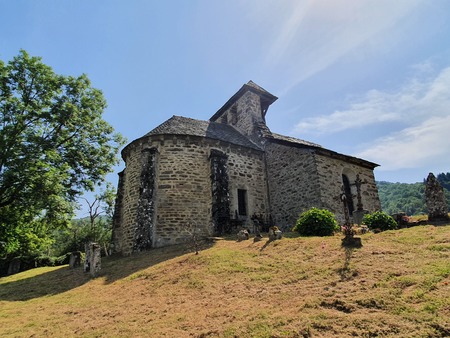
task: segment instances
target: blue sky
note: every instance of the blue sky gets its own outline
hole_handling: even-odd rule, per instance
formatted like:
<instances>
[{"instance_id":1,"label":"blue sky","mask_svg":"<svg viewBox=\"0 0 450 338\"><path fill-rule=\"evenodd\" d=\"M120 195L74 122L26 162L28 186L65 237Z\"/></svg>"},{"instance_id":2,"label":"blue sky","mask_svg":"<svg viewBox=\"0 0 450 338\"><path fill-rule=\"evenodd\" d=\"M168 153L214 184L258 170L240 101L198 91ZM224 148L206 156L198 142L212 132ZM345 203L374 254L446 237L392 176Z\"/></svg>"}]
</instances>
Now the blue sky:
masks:
<instances>
[{"instance_id":1,"label":"blue sky","mask_svg":"<svg viewBox=\"0 0 450 338\"><path fill-rule=\"evenodd\" d=\"M102 90L108 102L105 119L130 141L143 135L173 115L207 120L245 83L252 80L279 98L268 111L267 122L271 131L308 140L338 152L363 158L381 164L375 171L376 180L408 183L421 181L430 172L450 172L450 13L450 2L446 0L226 0L168 0L160 1L142 0L50 1L0 0L0 59L7 62L23 48L34 56L39 56L58 73L76 76L86 72L94 87ZM116 184L116 174L108 178ZM117 167L116 173L124 167Z\"/></svg>"}]
</instances>

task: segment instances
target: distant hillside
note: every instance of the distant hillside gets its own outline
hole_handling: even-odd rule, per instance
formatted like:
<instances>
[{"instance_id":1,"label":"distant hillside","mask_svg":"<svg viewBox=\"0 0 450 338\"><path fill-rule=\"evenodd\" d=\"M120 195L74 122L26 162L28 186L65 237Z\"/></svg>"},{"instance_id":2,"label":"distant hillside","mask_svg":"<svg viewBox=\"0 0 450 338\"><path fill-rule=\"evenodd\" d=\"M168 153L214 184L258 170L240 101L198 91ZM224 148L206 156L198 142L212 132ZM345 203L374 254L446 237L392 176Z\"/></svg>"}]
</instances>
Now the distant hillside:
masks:
<instances>
[{"instance_id":1,"label":"distant hillside","mask_svg":"<svg viewBox=\"0 0 450 338\"><path fill-rule=\"evenodd\" d=\"M410 184L406 183L394 183L382 181L377 181L376 183L378 187L380 199L383 211L389 214L404 212L408 215L418 215L427 212L424 193L425 186L423 182L414 183ZM446 191L447 202L450 210L450 173L443 173L436 175L437 179Z\"/></svg>"},{"instance_id":2,"label":"distant hillside","mask_svg":"<svg viewBox=\"0 0 450 338\"><path fill-rule=\"evenodd\" d=\"M376 182L378 187L379 195L383 211L389 214L404 212L408 215L416 215L427 212L425 201L424 192L425 185L422 183L415 183L411 184L403 183L395 183L380 181L382 182Z\"/></svg>"}]
</instances>

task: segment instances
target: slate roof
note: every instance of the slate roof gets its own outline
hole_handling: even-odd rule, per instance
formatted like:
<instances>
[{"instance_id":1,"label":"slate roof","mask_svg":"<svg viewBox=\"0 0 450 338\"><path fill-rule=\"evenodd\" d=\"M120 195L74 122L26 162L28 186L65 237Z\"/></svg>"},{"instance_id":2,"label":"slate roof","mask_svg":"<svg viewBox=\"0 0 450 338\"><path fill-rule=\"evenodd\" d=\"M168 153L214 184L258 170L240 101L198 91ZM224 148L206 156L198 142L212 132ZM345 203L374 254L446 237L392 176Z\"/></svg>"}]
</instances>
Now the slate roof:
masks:
<instances>
[{"instance_id":1,"label":"slate roof","mask_svg":"<svg viewBox=\"0 0 450 338\"><path fill-rule=\"evenodd\" d=\"M318 144L300 139L294 138L295 137L286 136L278 134L272 132L270 137L269 135L268 138L273 138L271 139L282 141L310 147L322 148L323 147Z\"/></svg>"},{"instance_id":2,"label":"slate roof","mask_svg":"<svg viewBox=\"0 0 450 338\"><path fill-rule=\"evenodd\" d=\"M144 137L149 136L166 134L179 135L186 135L204 137L223 141L241 146L259 150L263 149L252 142L233 127L229 125L213 122L193 119L175 115L145 135Z\"/></svg>"},{"instance_id":3,"label":"slate roof","mask_svg":"<svg viewBox=\"0 0 450 338\"><path fill-rule=\"evenodd\" d=\"M348 155L338 153L334 151L324 148L317 144L307 141L288 136L286 136L274 133L269 133L271 134L265 136L267 140L272 140L276 142L280 142L292 146L308 147L313 148L316 153L324 155L332 158L336 158L341 160L346 161L372 169L372 170L379 165L375 163L362 159Z\"/></svg>"},{"instance_id":4,"label":"slate roof","mask_svg":"<svg viewBox=\"0 0 450 338\"><path fill-rule=\"evenodd\" d=\"M232 126L215 122L193 119L175 115L164 122L145 135L141 139L149 136L162 135L182 135L203 137L218 140L253 149L264 151L262 147L253 142ZM313 148L318 152L326 156L337 158L348 161L373 169L379 165L368 161L354 157L337 153L314 143L288 136L272 133L267 127L267 132L264 133L264 137L270 141L285 143L292 146L309 147Z\"/></svg>"},{"instance_id":5,"label":"slate roof","mask_svg":"<svg viewBox=\"0 0 450 338\"><path fill-rule=\"evenodd\" d=\"M211 138L243 146L262 150L259 146L252 142L233 127L229 125L209 121L199 120L174 115L169 119L164 122L145 135L144 137L148 136L165 134L182 135L187 135ZM274 133L267 130L265 137L276 140L306 146L322 148L317 144L292 137Z\"/></svg>"}]
</instances>

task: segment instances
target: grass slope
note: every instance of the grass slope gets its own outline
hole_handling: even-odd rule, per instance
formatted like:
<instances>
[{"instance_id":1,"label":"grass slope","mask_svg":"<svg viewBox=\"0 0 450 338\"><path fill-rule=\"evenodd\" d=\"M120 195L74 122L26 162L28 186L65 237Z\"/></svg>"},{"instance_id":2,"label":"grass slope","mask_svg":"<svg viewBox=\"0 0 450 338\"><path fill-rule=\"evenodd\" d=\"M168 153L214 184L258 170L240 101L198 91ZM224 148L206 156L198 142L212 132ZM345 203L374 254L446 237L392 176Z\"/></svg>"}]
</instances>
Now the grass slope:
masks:
<instances>
[{"instance_id":1,"label":"grass slope","mask_svg":"<svg viewBox=\"0 0 450 338\"><path fill-rule=\"evenodd\" d=\"M196 255L181 247L158 249L124 258L103 259L101 276L92 280L80 269L70 270L66 267L40 268L0 279L0 337L7 337L250 337L345 337L350 336L373 337L450 337L450 227L424 226L377 234L362 235L363 247L359 249L343 249L340 245L341 236L325 238L286 238L272 242L218 240Z\"/></svg>"}]
</instances>

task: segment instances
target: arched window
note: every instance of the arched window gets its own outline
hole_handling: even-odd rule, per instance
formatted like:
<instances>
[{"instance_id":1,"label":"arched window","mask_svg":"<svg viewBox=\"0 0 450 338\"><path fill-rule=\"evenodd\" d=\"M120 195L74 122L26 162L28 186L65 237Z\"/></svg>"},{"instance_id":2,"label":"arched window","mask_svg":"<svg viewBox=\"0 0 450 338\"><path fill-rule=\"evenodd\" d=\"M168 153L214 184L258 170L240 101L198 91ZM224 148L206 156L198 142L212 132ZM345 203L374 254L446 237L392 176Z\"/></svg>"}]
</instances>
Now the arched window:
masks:
<instances>
[{"instance_id":1,"label":"arched window","mask_svg":"<svg viewBox=\"0 0 450 338\"><path fill-rule=\"evenodd\" d=\"M348 210L349 211L349 215L352 216L354 209L353 197L352 195L350 182L348 176L344 174L342 174L342 179L344 188L344 192L346 197Z\"/></svg>"}]
</instances>

